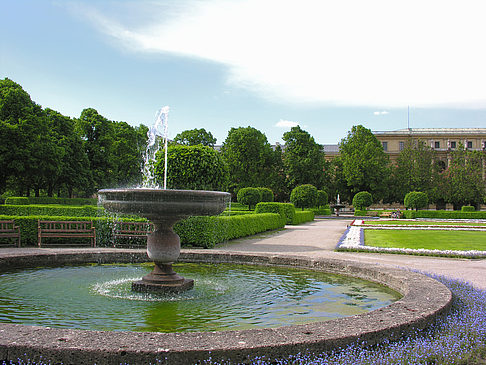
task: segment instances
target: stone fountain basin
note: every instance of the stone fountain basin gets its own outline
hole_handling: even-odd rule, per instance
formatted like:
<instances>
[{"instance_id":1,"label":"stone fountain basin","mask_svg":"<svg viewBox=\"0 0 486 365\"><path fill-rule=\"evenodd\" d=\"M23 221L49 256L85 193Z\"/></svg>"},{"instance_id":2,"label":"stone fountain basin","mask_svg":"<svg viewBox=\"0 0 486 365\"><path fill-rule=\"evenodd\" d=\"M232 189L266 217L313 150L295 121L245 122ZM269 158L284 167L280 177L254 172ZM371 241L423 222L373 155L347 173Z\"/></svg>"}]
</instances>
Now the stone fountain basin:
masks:
<instances>
[{"instance_id":1,"label":"stone fountain basin","mask_svg":"<svg viewBox=\"0 0 486 365\"><path fill-rule=\"evenodd\" d=\"M139 364L144 363L191 364L211 358L215 361L229 359L243 362L255 356L286 357L291 354L337 350L357 341L373 345L386 339L393 340L429 325L440 315L447 313L451 305L452 295L448 288L434 279L421 274L400 269L345 260L327 259L313 259L301 257L269 254L250 254L195 250L185 250L180 257L181 261L189 262L255 264L297 267L357 277L386 285L402 294L402 298L390 305L364 314L323 322L275 328L234 331L192 333L116 332L61 329L0 323L0 360L28 357L32 360L42 359L69 364ZM147 260L146 253L141 250L87 249L64 249L19 249L14 252L0 252L0 272L12 269L54 265L64 265L88 263L142 262Z\"/></svg>"},{"instance_id":2,"label":"stone fountain basin","mask_svg":"<svg viewBox=\"0 0 486 365\"><path fill-rule=\"evenodd\" d=\"M191 190L171 190L140 188L133 189L102 189L98 193L101 198L101 203L106 210L116 213L127 214L135 214L151 220L157 221L162 217L170 217L176 220L182 219L191 216L200 216L217 215L224 211L230 198L230 194L225 192L213 191Z\"/></svg>"}]
</instances>

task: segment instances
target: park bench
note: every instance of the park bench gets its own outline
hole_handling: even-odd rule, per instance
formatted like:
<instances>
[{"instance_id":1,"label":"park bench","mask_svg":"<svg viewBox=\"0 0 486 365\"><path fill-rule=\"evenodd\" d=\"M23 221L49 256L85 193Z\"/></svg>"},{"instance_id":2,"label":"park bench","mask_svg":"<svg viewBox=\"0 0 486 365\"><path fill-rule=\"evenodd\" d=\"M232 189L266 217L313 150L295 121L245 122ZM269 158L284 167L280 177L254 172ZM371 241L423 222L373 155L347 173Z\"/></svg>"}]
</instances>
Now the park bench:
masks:
<instances>
[{"instance_id":1,"label":"park bench","mask_svg":"<svg viewBox=\"0 0 486 365\"><path fill-rule=\"evenodd\" d=\"M4 220L0 221L0 238L16 238L18 239L17 246L21 248L21 240L20 227L16 226L14 221L12 220Z\"/></svg>"},{"instance_id":2,"label":"park bench","mask_svg":"<svg viewBox=\"0 0 486 365\"><path fill-rule=\"evenodd\" d=\"M38 220L38 247L42 247L42 238L90 238L90 247L96 247L96 235L95 228L92 221L48 221ZM72 246L74 245L79 246L79 244L66 243L61 246Z\"/></svg>"},{"instance_id":3,"label":"park bench","mask_svg":"<svg viewBox=\"0 0 486 365\"><path fill-rule=\"evenodd\" d=\"M115 221L114 226L113 235L116 241L117 238L127 238L131 239L136 238L144 239L146 240L149 233L153 231L153 224L146 222L131 222ZM139 240L135 240L131 244L136 242Z\"/></svg>"},{"instance_id":4,"label":"park bench","mask_svg":"<svg viewBox=\"0 0 486 365\"><path fill-rule=\"evenodd\" d=\"M392 216L392 212L384 212L379 215L382 218L390 218Z\"/></svg>"}]
</instances>

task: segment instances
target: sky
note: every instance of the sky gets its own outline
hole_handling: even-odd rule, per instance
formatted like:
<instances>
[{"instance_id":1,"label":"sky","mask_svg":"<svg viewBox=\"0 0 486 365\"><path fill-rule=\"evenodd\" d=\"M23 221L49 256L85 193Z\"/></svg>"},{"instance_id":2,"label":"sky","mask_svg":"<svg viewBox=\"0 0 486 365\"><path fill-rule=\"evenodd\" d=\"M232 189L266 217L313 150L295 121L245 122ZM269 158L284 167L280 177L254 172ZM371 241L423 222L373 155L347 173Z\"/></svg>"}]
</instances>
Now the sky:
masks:
<instances>
[{"instance_id":1,"label":"sky","mask_svg":"<svg viewBox=\"0 0 486 365\"><path fill-rule=\"evenodd\" d=\"M83 109L91 107L110 120L124 121L136 126L140 124L151 126L160 107L169 106L169 138L187 129L204 128L217 138L217 144L222 144L231 128L252 126L264 133L270 143L281 142L283 134L297 124L307 131L321 144L335 144L345 137L353 125L361 124L374 131L413 128L486 128L486 50L484 46L486 3L482 0L338 0L86 0L1 0L0 5L0 79L9 78L20 84L38 104L74 118L79 116Z\"/></svg>"}]
</instances>

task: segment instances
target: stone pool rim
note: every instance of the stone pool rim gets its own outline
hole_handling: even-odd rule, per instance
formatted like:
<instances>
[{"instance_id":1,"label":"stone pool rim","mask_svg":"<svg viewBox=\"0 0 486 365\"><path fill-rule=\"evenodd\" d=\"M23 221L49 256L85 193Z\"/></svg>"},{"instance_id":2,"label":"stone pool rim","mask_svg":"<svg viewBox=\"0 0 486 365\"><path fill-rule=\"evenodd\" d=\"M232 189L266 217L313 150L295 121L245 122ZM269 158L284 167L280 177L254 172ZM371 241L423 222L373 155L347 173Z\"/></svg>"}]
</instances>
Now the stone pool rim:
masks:
<instances>
[{"instance_id":1,"label":"stone pool rim","mask_svg":"<svg viewBox=\"0 0 486 365\"><path fill-rule=\"evenodd\" d=\"M446 286L425 275L401 269L363 263L355 261L334 259L315 259L298 256L275 254L256 254L208 250L182 250L179 262L252 264L302 268L356 277L386 285L403 295L401 299L385 307L363 314L322 322L275 328L212 332L171 333L78 330L0 323L0 360L30 359L73 364L81 363L88 364L146 364L150 363L171 364L183 363L191 364L211 358L213 361L229 359L236 362L242 362L256 356L265 356L269 358L281 358L292 354L335 350L357 341L364 341L371 345L386 339L395 339L411 331L427 327L437 316L447 313L452 303L452 294ZM145 262L149 261L145 250L99 248L95 249L32 249L0 250L0 271L46 266L56 266L91 263L110 263Z\"/></svg>"}]
</instances>

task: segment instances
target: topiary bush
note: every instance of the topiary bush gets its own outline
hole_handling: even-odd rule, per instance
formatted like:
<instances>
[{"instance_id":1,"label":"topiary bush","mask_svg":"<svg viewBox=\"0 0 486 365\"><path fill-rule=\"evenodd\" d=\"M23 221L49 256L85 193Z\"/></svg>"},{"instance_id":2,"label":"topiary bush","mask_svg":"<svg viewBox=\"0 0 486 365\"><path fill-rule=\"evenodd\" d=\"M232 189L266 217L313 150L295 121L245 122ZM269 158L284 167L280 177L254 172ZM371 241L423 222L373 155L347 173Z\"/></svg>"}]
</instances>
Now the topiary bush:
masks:
<instances>
[{"instance_id":1,"label":"topiary bush","mask_svg":"<svg viewBox=\"0 0 486 365\"><path fill-rule=\"evenodd\" d=\"M461 208L461 212L473 212L475 211L475 207L473 206L462 206Z\"/></svg>"},{"instance_id":2,"label":"topiary bush","mask_svg":"<svg viewBox=\"0 0 486 365\"><path fill-rule=\"evenodd\" d=\"M237 199L238 203L248 205L249 210L251 210L252 206L254 206L261 201L262 196L260 191L258 188L246 187L247 188L242 188L238 191L237 195Z\"/></svg>"},{"instance_id":3,"label":"topiary bush","mask_svg":"<svg viewBox=\"0 0 486 365\"><path fill-rule=\"evenodd\" d=\"M261 195L261 202L273 202L274 200L274 195L272 190L268 188L262 187L260 187L256 188L260 191Z\"/></svg>"},{"instance_id":4,"label":"topiary bush","mask_svg":"<svg viewBox=\"0 0 486 365\"><path fill-rule=\"evenodd\" d=\"M408 208L417 210L428 207L428 199L427 195L423 192L414 191L406 194L404 200L404 204L407 209L409 209Z\"/></svg>"},{"instance_id":5,"label":"topiary bush","mask_svg":"<svg viewBox=\"0 0 486 365\"><path fill-rule=\"evenodd\" d=\"M303 184L305 185L300 185L294 188L291 193L290 198L291 203L296 207L304 210L304 208L310 208L315 206L317 201L317 188L310 184Z\"/></svg>"},{"instance_id":6,"label":"topiary bush","mask_svg":"<svg viewBox=\"0 0 486 365\"><path fill-rule=\"evenodd\" d=\"M319 208L327 205L328 201L328 193L322 190L318 190L317 193L317 194L316 206Z\"/></svg>"},{"instance_id":7,"label":"topiary bush","mask_svg":"<svg viewBox=\"0 0 486 365\"><path fill-rule=\"evenodd\" d=\"M365 211L367 207L369 207L373 202L372 194L366 191L362 191L360 192L359 192L353 197L352 204L355 210L363 210Z\"/></svg>"},{"instance_id":8,"label":"topiary bush","mask_svg":"<svg viewBox=\"0 0 486 365\"><path fill-rule=\"evenodd\" d=\"M274 213L278 214L282 217L284 224L287 222L287 218L285 209L283 203L273 202L261 202L256 205L255 210L255 214L266 213Z\"/></svg>"},{"instance_id":9,"label":"topiary bush","mask_svg":"<svg viewBox=\"0 0 486 365\"><path fill-rule=\"evenodd\" d=\"M314 219L314 212L312 211L307 210L305 211L296 211L295 214L294 218L292 222L292 225L296 225L311 221L315 220Z\"/></svg>"}]
</instances>

